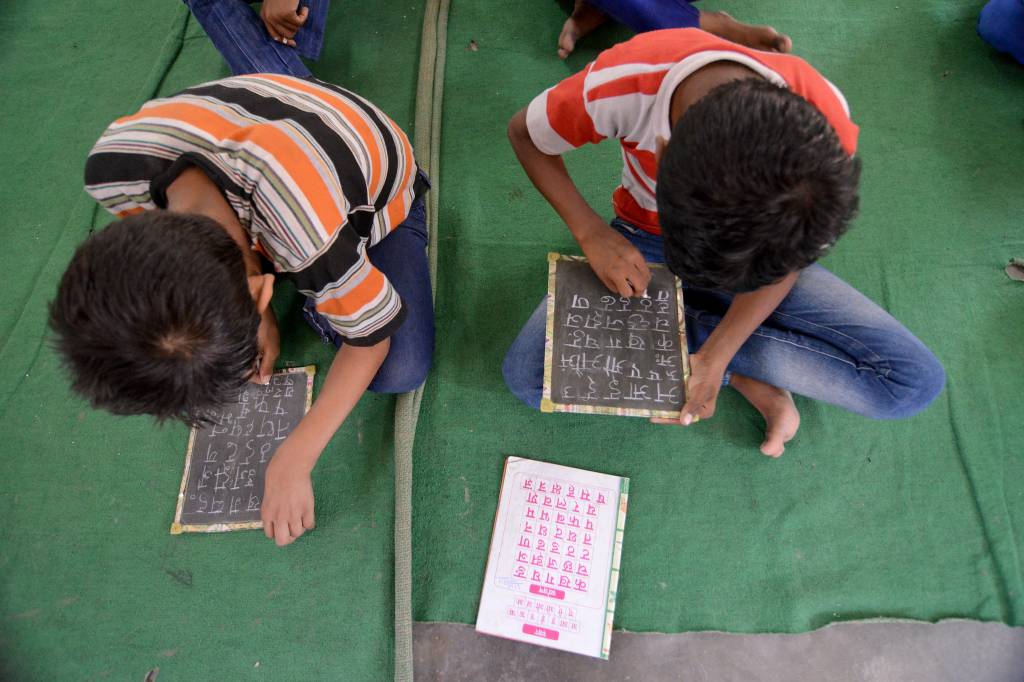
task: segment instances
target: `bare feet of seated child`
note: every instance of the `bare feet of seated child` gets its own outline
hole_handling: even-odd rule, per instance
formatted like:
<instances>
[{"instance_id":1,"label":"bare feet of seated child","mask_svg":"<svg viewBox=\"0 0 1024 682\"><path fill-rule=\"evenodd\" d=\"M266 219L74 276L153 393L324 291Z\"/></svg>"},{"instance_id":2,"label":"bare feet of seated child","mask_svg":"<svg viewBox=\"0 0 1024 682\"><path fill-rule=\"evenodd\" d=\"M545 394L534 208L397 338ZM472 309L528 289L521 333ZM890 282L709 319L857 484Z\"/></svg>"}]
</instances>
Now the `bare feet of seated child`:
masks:
<instances>
[{"instance_id":1,"label":"bare feet of seated child","mask_svg":"<svg viewBox=\"0 0 1024 682\"><path fill-rule=\"evenodd\" d=\"M725 12L719 11L710 12L699 11L699 28L724 39L755 49L786 53L792 50L792 39L770 26L746 24L738 21ZM574 51L577 42L607 21L609 17L598 8L583 0L576 0L573 12L563 25L558 41L558 56L564 60ZM630 26L635 31L638 27Z\"/></svg>"},{"instance_id":2,"label":"bare feet of seated child","mask_svg":"<svg viewBox=\"0 0 1024 682\"><path fill-rule=\"evenodd\" d=\"M733 374L729 383L761 413L766 423L765 437L759 449L764 455L775 458L783 454L786 445L797 433L800 423L800 415L789 391L768 384L748 377ZM690 355L691 377L688 385L687 400L678 419L652 418L653 423L687 426L697 421L711 418L714 414L724 371L717 363L707 361L700 353Z\"/></svg>"}]
</instances>

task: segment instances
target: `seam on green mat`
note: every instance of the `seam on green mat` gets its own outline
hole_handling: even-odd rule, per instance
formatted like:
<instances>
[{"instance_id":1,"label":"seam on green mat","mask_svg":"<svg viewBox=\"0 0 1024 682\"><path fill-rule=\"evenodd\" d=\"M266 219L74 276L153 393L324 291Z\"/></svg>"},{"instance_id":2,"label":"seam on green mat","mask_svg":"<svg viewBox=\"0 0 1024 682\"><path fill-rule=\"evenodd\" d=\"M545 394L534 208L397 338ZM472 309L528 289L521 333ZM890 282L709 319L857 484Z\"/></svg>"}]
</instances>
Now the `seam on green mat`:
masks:
<instances>
[{"instance_id":1,"label":"seam on green mat","mask_svg":"<svg viewBox=\"0 0 1024 682\"><path fill-rule=\"evenodd\" d=\"M950 417L950 426L957 458L967 482L970 496L979 524L981 528L986 550L992 561L994 577L997 581L996 590L1001 612L1001 619L1005 622L1011 622L1013 613L1012 601L1009 599L1007 581L1001 561L994 550L992 537L973 477L966 461L960 430L957 423L950 387L947 386L946 392L947 406Z\"/></svg>"},{"instance_id":2,"label":"seam on green mat","mask_svg":"<svg viewBox=\"0 0 1024 682\"><path fill-rule=\"evenodd\" d=\"M415 391L401 395L396 400L394 445L395 451L395 604L394 679L398 682L413 682L412 610L411 601L412 577L412 453L423 390L422 386ZM414 145L417 162L432 177L433 189L427 194L428 256L432 295L436 290L438 212L440 133L447 23L449 0L428 0L424 15L415 110Z\"/></svg>"}]
</instances>

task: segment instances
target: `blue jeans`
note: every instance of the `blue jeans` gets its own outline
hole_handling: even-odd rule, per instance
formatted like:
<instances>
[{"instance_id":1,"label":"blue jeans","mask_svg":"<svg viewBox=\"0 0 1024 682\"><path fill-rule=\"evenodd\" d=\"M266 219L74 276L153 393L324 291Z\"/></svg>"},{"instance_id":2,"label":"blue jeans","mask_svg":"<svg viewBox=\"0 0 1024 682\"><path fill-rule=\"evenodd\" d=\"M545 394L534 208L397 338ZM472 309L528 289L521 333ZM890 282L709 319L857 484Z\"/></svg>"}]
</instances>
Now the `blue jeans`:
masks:
<instances>
[{"instance_id":1,"label":"blue jeans","mask_svg":"<svg viewBox=\"0 0 1024 682\"><path fill-rule=\"evenodd\" d=\"M300 5L308 7L309 13L305 23L295 36L296 48L275 42L268 33L261 19L247 0L183 0L214 45L227 62L234 75L257 73L273 73L303 77L312 75L299 56L316 60L320 53L329 0L300 0Z\"/></svg>"},{"instance_id":2,"label":"blue jeans","mask_svg":"<svg viewBox=\"0 0 1024 682\"><path fill-rule=\"evenodd\" d=\"M999 52L1007 53L1024 65L1024 0L990 0L980 12L977 30L980 36Z\"/></svg>"},{"instance_id":3,"label":"blue jeans","mask_svg":"<svg viewBox=\"0 0 1024 682\"><path fill-rule=\"evenodd\" d=\"M933 354L892 316L817 263L803 270L791 292L742 346L729 364L725 382L733 372L876 419L895 419L911 416L926 407L941 391L945 382L944 370ZM505 381L512 393L528 405L538 409L542 393L546 298L526 323L507 354L503 366ZM733 297L725 291L684 286L685 312L688 343L691 353L699 349L721 321ZM664 262L663 238L643 231L617 219L611 225L637 247L648 262Z\"/></svg>"},{"instance_id":4,"label":"blue jeans","mask_svg":"<svg viewBox=\"0 0 1024 682\"><path fill-rule=\"evenodd\" d=\"M638 33L663 29L675 28L700 27L700 11L686 0L588 0L588 4L592 5L618 22Z\"/></svg>"},{"instance_id":5,"label":"blue jeans","mask_svg":"<svg viewBox=\"0 0 1024 682\"><path fill-rule=\"evenodd\" d=\"M386 237L366 251L370 262L387 277L398 293L406 310L406 319L390 338L389 353L369 386L370 390L379 393L402 393L414 390L424 382L431 366L434 347L434 320L427 254L427 230L424 200L421 196L415 201L407 219ZM313 300L307 299L303 311L304 317L325 342L340 348L344 340L315 309Z\"/></svg>"}]
</instances>

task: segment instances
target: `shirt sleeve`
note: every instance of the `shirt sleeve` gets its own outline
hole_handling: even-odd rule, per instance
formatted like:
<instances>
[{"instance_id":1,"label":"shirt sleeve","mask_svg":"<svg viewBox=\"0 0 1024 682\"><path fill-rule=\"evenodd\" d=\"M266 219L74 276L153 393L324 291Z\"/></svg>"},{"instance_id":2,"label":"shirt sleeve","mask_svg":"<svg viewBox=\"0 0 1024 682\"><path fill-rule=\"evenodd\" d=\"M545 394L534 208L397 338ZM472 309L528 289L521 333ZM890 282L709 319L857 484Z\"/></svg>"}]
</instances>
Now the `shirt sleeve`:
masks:
<instances>
[{"instance_id":1,"label":"shirt sleeve","mask_svg":"<svg viewBox=\"0 0 1024 682\"><path fill-rule=\"evenodd\" d=\"M790 89L805 98L825 117L836 133L841 145L848 154L852 156L856 153L859 132L859 128L851 119L849 105L839 89L815 69L800 58L789 55L772 55L770 59L776 60ZM770 60L768 66L775 67Z\"/></svg>"},{"instance_id":2,"label":"shirt sleeve","mask_svg":"<svg viewBox=\"0 0 1024 682\"><path fill-rule=\"evenodd\" d=\"M534 145L545 154L559 155L588 143L597 143L605 138L596 131L594 123L585 105L585 79L591 67L590 66L541 93L529 105L527 111L527 128Z\"/></svg>"},{"instance_id":3,"label":"shirt sleeve","mask_svg":"<svg viewBox=\"0 0 1024 682\"><path fill-rule=\"evenodd\" d=\"M849 155L853 156L856 152L859 133L859 127L852 121L848 103L841 91L830 81L822 77L831 97L820 97L818 102L813 102L826 117L836 132L841 144Z\"/></svg>"},{"instance_id":4,"label":"shirt sleeve","mask_svg":"<svg viewBox=\"0 0 1024 682\"><path fill-rule=\"evenodd\" d=\"M316 310L346 342L354 346L371 346L391 336L404 322L406 311L400 296L385 275L370 263L364 252L360 252L360 258L346 274L317 292L306 292L314 301Z\"/></svg>"},{"instance_id":5,"label":"shirt sleeve","mask_svg":"<svg viewBox=\"0 0 1024 682\"><path fill-rule=\"evenodd\" d=\"M150 178L164 171L169 164L169 160L145 154L133 153L124 146L121 138L132 135L130 130L123 132L117 131L111 126L96 143L90 152L84 168L84 179L85 191L105 209L120 218L158 208L150 192Z\"/></svg>"}]
</instances>

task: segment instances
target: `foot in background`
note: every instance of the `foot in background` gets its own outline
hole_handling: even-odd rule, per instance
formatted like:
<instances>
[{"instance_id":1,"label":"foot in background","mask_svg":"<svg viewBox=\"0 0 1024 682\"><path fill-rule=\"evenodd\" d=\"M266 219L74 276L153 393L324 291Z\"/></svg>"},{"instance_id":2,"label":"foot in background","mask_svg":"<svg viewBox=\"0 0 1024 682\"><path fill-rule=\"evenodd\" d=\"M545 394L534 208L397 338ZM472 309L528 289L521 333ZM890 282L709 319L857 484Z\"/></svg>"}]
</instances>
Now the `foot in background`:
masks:
<instances>
[{"instance_id":1,"label":"foot in background","mask_svg":"<svg viewBox=\"0 0 1024 682\"><path fill-rule=\"evenodd\" d=\"M572 14L564 23L558 42L558 56L564 60L573 51L578 40L591 32L606 21L608 17L601 11L584 0L576 0Z\"/></svg>"},{"instance_id":2,"label":"foot in background","mask_svg":"<svg viewBox=\"0 0 1024 682\"><path fill-rule=\"evenodd\" d=\"M701 11L700 16L700 28L708 32L735 43L760 50L787 53L792 50L792 40L787 36L780 33L771 26L747 24L736 20L725 12L718 11L712 12Z\"/></svg>"},{"instance_id":3,"label":"foot in background","mask_svg":"<svg viewBox=\"0 0 1024 682\"><path fill-rule=\"evenodd\" d=\"M687 0L576 0L572 14L564 23L558 42L558 55L564 59L573 51L578 41L606 21L609 17L639 33L670 28L698 28L736 43L755 49L787 53L792 50L792 40L769 26L752 25L737 21L727 13L718 11L708 12L700 11Z\"/></svg>"}]
</instances>

